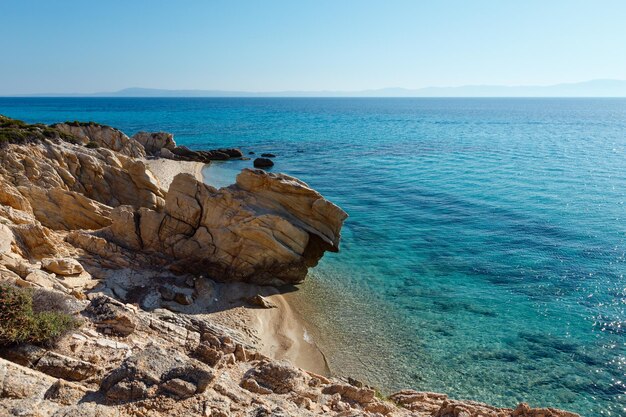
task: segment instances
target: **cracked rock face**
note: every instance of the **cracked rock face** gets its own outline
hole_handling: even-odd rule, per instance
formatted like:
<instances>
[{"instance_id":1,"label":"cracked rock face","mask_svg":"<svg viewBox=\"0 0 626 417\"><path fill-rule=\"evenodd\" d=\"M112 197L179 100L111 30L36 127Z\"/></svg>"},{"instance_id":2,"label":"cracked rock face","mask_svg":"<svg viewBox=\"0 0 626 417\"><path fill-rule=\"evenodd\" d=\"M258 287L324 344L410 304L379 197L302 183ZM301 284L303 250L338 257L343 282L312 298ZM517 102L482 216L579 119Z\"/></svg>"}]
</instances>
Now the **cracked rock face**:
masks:
<instances>
[{"instance_id":1,"label":"cracked rock face","mask_svg":"<svg viewBox=\"0 0 626 417\"><path fill-rule=\"evenodd\" d=\"M57 130L72 135L80 140L84 144L91 142L100 146L130 157L140 158L145 157L146 153L143 146L135 140L131 139L125 134L119 130L111 127L94 123L59 123L52 126Z\"/></svg>"},{"instance_id":2,"label":"cracked rock face","mask_svg":"<svg viewBox=\"0 0 626 417\"><path fill-rule=\"evenodd\" d=\"M201 183L188 174L178 174L170 186L163 211L150 210L145 208L132 212L127 208L119 208L112 214L113 224L107 230L111 240L127 248L139 249L185 263L186 268L207 274L218 281L244 281L265 284L295 283L304 280L308 267L315 266L325 251L338 251L340 231L347 214L298 179L281 174L269 174L259 170L244 169L238 176L236 184L219 190Z\"/></svg>"},{"instance_id":3,"label":"cracked rock face","mask_svg":"<svg viewBox=\"0 0 626 417\"><path fill-rule=\"evenodd\" d=\"M163 195L155 178L147 169L143 162L103 148L89 149L82 146L49 142L22 146L10 145L0 151L0 204L32 215L45 226L58 230L89 229L98 229L110 224L109 218L112 207L127 204L137 208L142 207L157 209L164 205Z\"/></svg>"}]
</instances>

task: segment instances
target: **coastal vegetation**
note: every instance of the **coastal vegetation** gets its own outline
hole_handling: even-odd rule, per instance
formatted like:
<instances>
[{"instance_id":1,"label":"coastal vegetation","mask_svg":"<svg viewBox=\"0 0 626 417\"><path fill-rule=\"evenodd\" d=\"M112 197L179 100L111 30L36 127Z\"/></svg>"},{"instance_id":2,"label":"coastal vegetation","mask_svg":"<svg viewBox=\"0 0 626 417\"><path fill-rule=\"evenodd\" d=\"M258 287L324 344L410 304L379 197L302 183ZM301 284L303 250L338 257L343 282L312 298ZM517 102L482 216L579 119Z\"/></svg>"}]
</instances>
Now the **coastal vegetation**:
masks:
<instances>
[{"instance_id":1,"label":"coastal vegetation","mask_svg":"<svg viewBox=\"0 0 626 417\"><path fill-rule=\"evenodd\" d=\"M77 138L72 135L62 132L53 127L42 124L28 124L22 121L13 119L0 115L0 147L9 144L24 144L43 141L44 140L62 140L69 143L78 143Z\"/></svg>"},{"instance_id":2,"label":"coastal vegetation","mask_svg":"<svg viewBox=\"0 0 626 417\"><path fill-rule=\"evenodd\" d=\"M26 343L50 345L69 331L78 327L79 321L71 315L63 296L51 291L19 288L9 284L1 283L0 288L0 346Z\"/></svg>"}]
</instances>

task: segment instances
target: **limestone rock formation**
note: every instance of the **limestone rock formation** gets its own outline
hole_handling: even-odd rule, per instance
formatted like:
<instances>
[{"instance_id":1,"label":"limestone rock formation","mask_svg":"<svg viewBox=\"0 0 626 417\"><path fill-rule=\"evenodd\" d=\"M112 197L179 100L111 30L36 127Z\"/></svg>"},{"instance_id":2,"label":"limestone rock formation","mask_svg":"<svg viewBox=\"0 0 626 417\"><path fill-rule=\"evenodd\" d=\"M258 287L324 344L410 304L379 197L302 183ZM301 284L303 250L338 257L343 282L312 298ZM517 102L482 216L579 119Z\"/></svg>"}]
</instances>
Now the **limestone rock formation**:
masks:
<instances>
[{"instance_id":1,"label":"limestone rock formation","mask_svg":"<svg viewBox=\"0 0 626 417\"><path fill-rule=\"evenodd\" d=\"M104 148L89 149L82 146L65 143L43 142L26 146L18 145L8 145L0 150L0 203L32 215L44 225L53 229L71 230L76 229L98 229L109 224L111 207L127 204L137 208L146 207L157 209L164 205L163 195L156 179L146 168L143 162Z\"/></svg>"},{"instance_id":2,"label":"limestone rock formation","mask_svg":"<svg viewBox=\"0 0 626 417\"><path fill-rule=\"evenodd\" d=\"M298 179L281 174L268 174L263 171L245 169L238 175L236 185L218 190L195 180L190 174L179 174L171 184L164 210L160 212L143 208L131 215L123 206L113 214L113 224L104 233L113 241L127 248L138 249L184 263L187 269L206 273L214 279L224 281L245 281L266 284L279 284L303 281L309 267L315 266L325 251L338 251L340 231L347 214Z\"/></svg>"}]
</instances>

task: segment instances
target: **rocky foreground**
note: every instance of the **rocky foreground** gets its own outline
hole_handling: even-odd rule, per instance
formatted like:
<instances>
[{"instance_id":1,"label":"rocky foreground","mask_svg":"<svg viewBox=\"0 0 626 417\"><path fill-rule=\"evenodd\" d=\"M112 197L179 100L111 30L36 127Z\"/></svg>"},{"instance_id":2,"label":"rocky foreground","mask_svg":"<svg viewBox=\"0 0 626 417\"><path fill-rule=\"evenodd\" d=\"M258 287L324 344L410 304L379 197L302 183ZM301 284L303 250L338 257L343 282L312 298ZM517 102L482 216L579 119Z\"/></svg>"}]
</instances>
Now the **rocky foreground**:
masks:
<instances>
[{"instance_id":1,"label":"rocky foreground","mask_svg":"<svg viewBox=\"0 0 626 417\"><path fill-rule=\"evenodd\" d=\"M227 296L234 283L278 285L301 282L326 251L337 251L345 213L302 182L289 176L244 169L231 187L215 189L186 174L178 174L166 191L141 159L151 155L179 160L225 159L242 155L231 149L190 153L176 146L170 134L145 132L130 138L116 129L92 123L66 123L49 126L30 125L0 116L0 280L4 285L35 289L79 319L79 325L52 343L38 344L25 343L6 344L0 350L0 416L297 416L320 415L347 416L407 416L574 417L573 413L551 409L537 409L521 404L514 409L497 408L474 402L453 400L442 394L404 390L386 398L360 381L315 374L260 354L255 336L233 316L214 314L219 299ZM273 307L259 295L242 300L247 309Z\"/></svg>"}]
</instances>

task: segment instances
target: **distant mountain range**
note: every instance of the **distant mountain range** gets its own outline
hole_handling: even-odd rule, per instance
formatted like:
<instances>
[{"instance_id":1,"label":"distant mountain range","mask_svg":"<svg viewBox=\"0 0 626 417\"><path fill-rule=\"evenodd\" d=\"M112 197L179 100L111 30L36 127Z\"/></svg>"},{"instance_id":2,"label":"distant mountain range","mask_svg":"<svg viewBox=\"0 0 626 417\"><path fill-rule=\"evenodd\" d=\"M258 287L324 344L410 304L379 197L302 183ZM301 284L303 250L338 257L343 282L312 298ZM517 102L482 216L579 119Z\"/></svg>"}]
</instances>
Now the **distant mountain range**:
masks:
<instances>
[{"instance_id":1,"label":"distant mountain range","mask_svg":"<svg viewBox=\"0 0 626 417\"><path fill-rule=\"evenodd\" d=\"M545 86L515 86L473 85L453 87L429 87L417 89L393 88L376 89L357 91L296 91L262 92L228 91L224 90L177 90L142 88L128 88L113 92L105 92L86 94L32 94L26 96L37 97L626 97L626 80L601 79L575 83L567 83Z\"/></svg>"}]
</instances>

